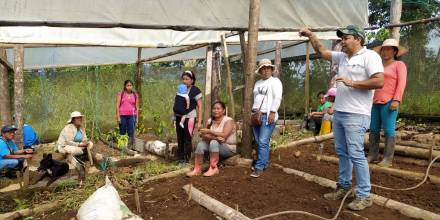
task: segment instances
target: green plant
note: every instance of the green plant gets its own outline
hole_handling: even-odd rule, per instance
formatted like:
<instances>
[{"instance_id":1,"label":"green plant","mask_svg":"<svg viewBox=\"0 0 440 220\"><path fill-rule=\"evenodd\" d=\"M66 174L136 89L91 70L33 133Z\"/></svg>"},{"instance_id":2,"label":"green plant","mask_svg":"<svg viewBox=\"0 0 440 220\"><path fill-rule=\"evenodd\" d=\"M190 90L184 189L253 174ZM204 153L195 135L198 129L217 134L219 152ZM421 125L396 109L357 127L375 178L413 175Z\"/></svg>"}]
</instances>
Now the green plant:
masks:
<instances>
[{"instance_id":1,"label":"green plant","mask_svg":"<svg viewBox=\"0 0 440 220\"><path fill-rule=\"evenodd\" d=\"M30 207L30 205L29 205L27 200L18 198L14 198L14 202L16 203L16 210L18 210L25 209Z\"/></svg>"},{"instance_id":2,"label":"green plant","mask_svg":"<svg viewBox=\"0 0 440 220\"><path fill-rule=\"evenodd\" d=\"M106 140L111 143L115 143L116 144L115 147L121 150L126 148L128 144L129 138L129 136L127 135L120 135L117 129L113 129L115 130L108 132L108 134L106 136Z\"/></svg>"}]
</instances>

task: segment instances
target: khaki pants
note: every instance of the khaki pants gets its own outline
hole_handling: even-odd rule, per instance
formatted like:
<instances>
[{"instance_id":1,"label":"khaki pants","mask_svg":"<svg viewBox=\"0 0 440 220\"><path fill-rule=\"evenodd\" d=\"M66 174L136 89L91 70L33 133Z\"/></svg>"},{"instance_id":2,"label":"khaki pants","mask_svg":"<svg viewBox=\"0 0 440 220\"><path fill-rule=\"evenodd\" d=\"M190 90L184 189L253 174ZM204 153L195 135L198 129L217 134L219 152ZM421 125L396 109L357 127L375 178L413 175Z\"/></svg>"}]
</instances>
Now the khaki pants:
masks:
<instances>
[{"instance_id":1,"label":"khaki pants","mask_svg":"<svg viewBox=\"0 0 440 220\"><path fill-rule=\"evenodd\" d=\"M83 154L83 149L85 148L80 147L67 145L67 146L62 147L62 149L60 149L60 152L66 155L67 162L69 163L69 168L76 168L79 164L79 162L73 157L75 156ZM92 150L93 146L93 142L89 142L89 144L87 147L88 151ZM93 158L89 158L90 160Z\"/></svg>"}]
</instances>

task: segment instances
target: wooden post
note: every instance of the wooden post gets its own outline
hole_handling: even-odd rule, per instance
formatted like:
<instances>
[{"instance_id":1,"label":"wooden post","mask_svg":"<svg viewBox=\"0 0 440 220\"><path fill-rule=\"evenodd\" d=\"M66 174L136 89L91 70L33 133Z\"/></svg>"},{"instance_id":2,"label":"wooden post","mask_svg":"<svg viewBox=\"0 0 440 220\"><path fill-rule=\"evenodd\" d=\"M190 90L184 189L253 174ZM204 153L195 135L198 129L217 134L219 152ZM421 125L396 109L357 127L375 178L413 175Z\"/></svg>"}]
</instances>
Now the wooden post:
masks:
<instances>
[{"instance_id":1,"label":"wooden post","mask_svg":"<svg viewBox=\"0 0 440 220\"><path fill-rule=\"evenodd\" d=\"M392 0L391 3L390 14L390 18L391 24L398 24L400 23L402 8L402 0ZM398 41L399 43L400 35L400 27L393 27L392 30L392 38Z\"/></svg>"},{"instance_id":2,"label":"wooden post","mask_svg":"<svg viewBox=\"0 0 440 220\"><path fill-rule=\"evenodd\" d=\"M248 39L245 64L245 87L244 91L243 112L243 134L242 142L241 155L246 158L250 158L252 153L252 130L250 126L253 97L253 89L255 78L256 63L257 51L257 46L259 25L260 7L260 0L250 0L249 16Z\"/></svg>"},{"instance_id":3,"label":"wooden post","mask_svg":"<svg viewBox=\"0 0 440 220\"><path fill-rule=\"evenodd\" d=\"M11 108L11 103L9 86L8 71L7 67L4 65L0 63L0 91L2 91L0 94L0 112L1 126L7 125L12 123ZM0 59L2 59L6 60L6 51L4 48L0 48Z\"/></svg>"},{"instance_id":4,"label":"wooden post","mask_svg":"<svg viewBox=\"0 0 440 220\"><path fill-rule=\"evenodd\" d=\"M207 49L206 58L206 68L205 87L204 107L204 122L207 122L211 114L211 95L212 75L212 63L213 51L213 47L208 45Z\"/></svg>"},{"instance_id":5,"label":"wooden post","mask_svg":"<svg viewBox=\"0 0 440 220\"><path fill-rule=\"evenodd\" d=\"M235 102L233 94L233 90L232 77L231 69L230 65L229 56L225 35L221 35L221 38L223 50L224 63L226 67L227 79L227 86L229 101L230 110L228 111L230 112L229 116L233 118L235 118Z\"/></svg>"},{"instance_id":6,"label":"wooden post","mask_svg":"<svg viewBox=\"0 0 440 220\"><path fill-rule=\"evenodd\" d=\"M310 77L310 42L307 42L306 49L306 63L305 70L304 87L305 91L304 98L304 103L305 112L306 116L309 112L310 98L310 87L309 83Z\"/></svg>"},{"instance_id":7,"label":"wooden post","mask_svg":"<svg viewBox=\"0 0 440 220\"><path fill-rule=\"evenodd\" d=\"M15 137L15 142L20 149L23 149L23 130L22 132L23 124L23 116L24 94L24 77L23 73L24 61L24 49L23 45L16 45L14 48L14 70L15 74L14 75L14 103L15 121L15 125L18 129Z\"/></svg>"},{"instance_id":8,"label":"wooden post","mask_svg":"<svg viewBox=\"0 0 440 220\"><path fill-rule=\"evenodd\" d=\"M240 32L239 36L241 52L241 59L243 66L243 72L245 68L246 53L247 49L247 45L245 37L244 32Z\"/></svg>"},{"instance_id":9,"label":"wooden post","mask_svg":"<svg viewBox=\"0 0 440 220\"><path fill-rule=\"evenodd\" d=\"M281 73L281 65L282 55L281 57L282 49L282 43L281 41L277 41L276 44L275 57L275 61L274 63L276 67L275 69L274 76L279 78Z\"/></svg>"},{"instance_id":10,"label":"wooden post","mask_svg":"<svg viewBox=\"0 0 440 220\"><path fill-rule=\"evenodd\" d=\"M143 63L139 62L141 60L142 54L142 48L138 48L137 55L137 63L136 84L136 91L138 95L139 109L138 121L141 122L143 120L141 116L142 116L142 93L143 75Z\"/></svg>"},{"instance_id":11,"label":"wooden post","mask_svg":"<svg viewBox=\"0 0 440 220\"><path fill-rule=\"evenodd\" d=\"M221 60L220 55L220 48L216 45L211 46L213 47L212 67L212 77L211 81L212 85L211 102L209 105L212 105L212 103L218 100L220 100L220 65Z\"/></svg>"}]
</instances>

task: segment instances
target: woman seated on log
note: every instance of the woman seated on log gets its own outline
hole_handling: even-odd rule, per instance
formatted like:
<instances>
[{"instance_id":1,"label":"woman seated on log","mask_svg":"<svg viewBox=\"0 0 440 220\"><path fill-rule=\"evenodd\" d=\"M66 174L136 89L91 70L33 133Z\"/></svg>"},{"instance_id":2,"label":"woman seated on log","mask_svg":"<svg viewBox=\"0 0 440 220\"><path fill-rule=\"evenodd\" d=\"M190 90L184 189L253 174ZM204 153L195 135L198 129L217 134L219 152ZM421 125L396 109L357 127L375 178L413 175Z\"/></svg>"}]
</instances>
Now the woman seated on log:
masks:
<instances>
[{"instance_id":1,"label":"woman seated on log","mask_svg":"<svg viewBox=\"0 0 440 220\"><path fill-rule=\"evenodd\" d=\"M67 158L67 162L73 167L79 168L76 165L84 165L84 161L92 158L88 158L88 152L93 148L93 143L88 140L84 127L82 125L83 120L83 116L79 111L75 111L71 113L70 118L67 122L68 123L61 132L58 139L57 144L57 148L60 153L66 154Z\"/></svg>"},{"instance_id":2,"label":"woman seated on log","mask_svg":"<svg viewBox=\"0 0 440 220\"><path fill-rule=\"evenodd\" d=\"M195 159L194 170L186 174L189 177L200 175L202 171L202 166L205 152L210 152L210 163L209 170L202 175L209 177L218 174L219 172L217 165L219 161L219 157L228 158L236 153L236 134L235 123L233 119L225 115L226 108L224 103L220 101L216 101L212 106L212 117L207 122L207 127L200 130L200 135L202 139L198 144L195 153Z\"/></svg>"}]
</instances>

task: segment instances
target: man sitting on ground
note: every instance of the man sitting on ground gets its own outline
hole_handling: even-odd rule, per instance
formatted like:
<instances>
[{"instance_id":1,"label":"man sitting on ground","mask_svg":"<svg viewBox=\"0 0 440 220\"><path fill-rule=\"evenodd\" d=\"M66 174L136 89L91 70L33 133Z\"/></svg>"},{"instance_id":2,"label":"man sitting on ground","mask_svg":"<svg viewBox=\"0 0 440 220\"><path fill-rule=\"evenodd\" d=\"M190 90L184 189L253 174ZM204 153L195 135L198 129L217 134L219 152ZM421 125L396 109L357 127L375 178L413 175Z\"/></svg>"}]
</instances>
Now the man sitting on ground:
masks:
<instances>
[{"instance_id":1,"label":"man sitting on ground","mask_svg":"<svg viewBox=\"0 0 440 220\"><path fill-rule=\"evenodd\" d=\"M11 178L16 177L15 172L16 170L23 171L23 165L24 159L31 158L33 151L32 149L18 150L14 141L15 133L17 129L14 125L6 125L1 129L0 146L0 169L7 169L6 175Z\"/></svg>"}]
</instances>

